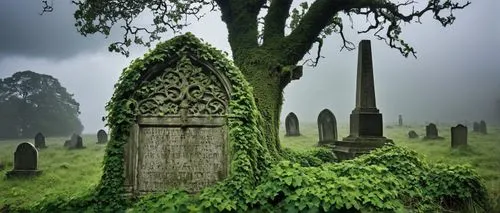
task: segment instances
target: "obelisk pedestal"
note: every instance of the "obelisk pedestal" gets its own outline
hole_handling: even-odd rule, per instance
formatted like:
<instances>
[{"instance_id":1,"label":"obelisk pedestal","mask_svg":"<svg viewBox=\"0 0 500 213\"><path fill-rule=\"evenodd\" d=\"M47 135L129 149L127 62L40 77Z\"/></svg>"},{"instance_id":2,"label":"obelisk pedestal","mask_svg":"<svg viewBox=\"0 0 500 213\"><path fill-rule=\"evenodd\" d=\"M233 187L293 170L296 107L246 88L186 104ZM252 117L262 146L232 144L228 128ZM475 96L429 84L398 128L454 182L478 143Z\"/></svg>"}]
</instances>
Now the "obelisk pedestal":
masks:
<instances>
[{"instance_id":1,"label":"obelisk pedestal","mask_svg":"<svg viewBox=\"0 0 500 213\"><path fill-rule=\"evenodd\" d=\"M341 141L337 141L334 143L333 150L339 160L345 160L352 159L360 155L368 153L374 149L379 148L387 144L393 144L392 140L383 136L383 128L382 115L376 107L373 72L371 48L370 40L362 40L359 45L357 74L356 93L356 106L350 116L350 135Z\"/></svg>"}]
</instances>

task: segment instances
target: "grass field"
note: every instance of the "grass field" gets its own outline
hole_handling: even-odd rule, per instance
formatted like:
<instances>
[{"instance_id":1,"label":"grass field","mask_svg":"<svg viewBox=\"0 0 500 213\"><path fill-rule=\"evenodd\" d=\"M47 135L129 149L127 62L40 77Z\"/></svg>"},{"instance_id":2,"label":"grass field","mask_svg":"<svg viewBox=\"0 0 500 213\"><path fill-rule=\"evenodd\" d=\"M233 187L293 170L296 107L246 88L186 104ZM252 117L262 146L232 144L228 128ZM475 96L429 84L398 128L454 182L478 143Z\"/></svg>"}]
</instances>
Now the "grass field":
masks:
<instances>
[{"instance_id":1,"label":"grass field","mask_svg":"<svg viewBox=\"0 0 500 213\"><path fill-rule=\"evenodd\" d=\"M0 174L0 211L5 206L30 206L44 199L54 198L61 195L74 196L86 192L98 183L101 173L101 164L105 149L105 145L96 144L97 139L95 135L82 135L85 149L79 150L66 150L63 146L65 138L47 138L46 143L49 148L40 150L39 155L39 169L43 171L42 175L33 179L9 180L4 179L6 172L12 169L13 153L17 144L24 141L33 142L33 140L16 140L0 141L0 160L7 166ZM408 139L407 132L412 129L422 136L425 131L425 126L401 127L385 127L385 136L394 140L396 144L406 147L421 154L428 160L434 162L445 162L451 164L471 164L483 178L491 196L495 209L500 210L500 129L496 127L488 127L489 135L469 132L468 142L470 146L462 149L454 150L450 148L450 126L439 124L438 128L441 136L445 137L445 140L425 141L418 139ZM288 147L298 151L311 149L316 145L318 138L317 128L315 124L301 123L301 136L295 137L284 137L284 130L280 131L283 147ZM338 129L339 139L348 135L348 126L340 125Z\"/></svg>"}]
</instances>

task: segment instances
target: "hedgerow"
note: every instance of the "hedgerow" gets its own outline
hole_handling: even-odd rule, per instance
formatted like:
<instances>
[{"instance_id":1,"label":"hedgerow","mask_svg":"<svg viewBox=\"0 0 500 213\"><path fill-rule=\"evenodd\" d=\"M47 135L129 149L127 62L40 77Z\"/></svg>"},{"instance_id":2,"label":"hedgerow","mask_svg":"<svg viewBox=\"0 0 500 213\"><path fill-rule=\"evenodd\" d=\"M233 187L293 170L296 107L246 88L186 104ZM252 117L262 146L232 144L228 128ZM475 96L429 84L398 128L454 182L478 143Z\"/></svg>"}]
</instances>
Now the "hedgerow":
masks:
<instances>
[{"instance_id":1,"label":"hedgerow","mask_svg":"<svg viewBox=\"0 0 500 213\"><path fill-rule=\"evenodd\" d=\"M192 34L188 33L159 44L142 58L134 60L131 65L123 71L111 100L106 107L108 114L107 119L111 132L104 159L103 175L101 181L93 192L70 199L64 198L57 200L43 201L28 210L35 212L146 212L322 212L422 212L467 209L467 210L488 211L487 194L481 179L471 168L464 166L452 166L441 164L429 164L414 152L395 146L390 146L379 149L353 160L337 162L329 150L321 149L300 153L285 149L278 155L271 153L272 145L267 144L259 128L263 121L255 105L251 88L238 69L219 51L203 43ZM130 200L124 197L124 157L123 148L127 141L130 127L135 121L136 113L134 109L134 90L150 67L171 58L179 57L186 54L191 54L210 64L227 75L231 82L232 90L229 108L231 113L228 118L230 155L231 160L229 177L195 195L177 190L147 195L136 200Z\"/></svg>"}]
</instances>

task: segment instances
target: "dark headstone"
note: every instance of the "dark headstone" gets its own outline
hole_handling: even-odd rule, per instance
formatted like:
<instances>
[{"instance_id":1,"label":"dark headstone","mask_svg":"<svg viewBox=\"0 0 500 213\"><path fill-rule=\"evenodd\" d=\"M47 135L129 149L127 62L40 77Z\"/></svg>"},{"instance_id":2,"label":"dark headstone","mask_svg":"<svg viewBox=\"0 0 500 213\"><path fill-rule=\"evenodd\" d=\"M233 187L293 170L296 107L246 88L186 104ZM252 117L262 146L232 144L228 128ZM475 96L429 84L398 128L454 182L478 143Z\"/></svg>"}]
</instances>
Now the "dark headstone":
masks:
<instances>
[{"instance_id":1,"label":"dark headstone","mask_svg":"<svg viewBox=\"0 0 500 213\"><path fill-rule=\"evenodd\" d=\"M108 136L106 132L104 132L106 131L102 129L98 131L97 134L98 144L103 144L108 142Z\"/></svg>"},{"instance_id":2,"label":"dark headstone","mask_svg":"<svg viewBox=\"0 0 500 213\"><path fill-rule=\"evenodd\" d=\"M285 136L300 136L299 125L299 121L296 115L292 112L288 114L285 120L285 126L286 132Z\"/></svg>"},{"instance_id":3,"label":"dark headstone","mask_svg":"<svg viewBox=\"0 0 500 213\"><path fill-rule=\"evenodd\" d=\"M456 148L460 146L467 146L467 136L468 134L467 129L468 128L463 125L460 124L455 127L451 127L451 146L452 148Z\"/></svg>"},{"instance_id":4,"label":"dark headstone","mask_svg":"<svg viewBox=\"0 0 500 213\"><path fill-rule=\"evenodd\" d=\"M338 136L337 135L337 124L336 119L334 115L330 110L326 109L325 109L320 112L320 113L317 120L319 136L319 140L318 144L320 145L328 143L332 143L337 140Z\"/></svg>"},{"instance_id":5,"label":"dark headstone","mask_svg":"<svg viewBox=\"0 0 500 213\"><path fill-rule=\"evenodd\" d=\"M14 166L13 170L6 173L7 178L22 177L28 177L35 176L41 174L41 171L37 169L38 157L38 151L34 145L27 142L25 142L18 145L14 154Z\"/></svg>"},{"instance_id":6,"label":"dark headstone","mask_svg":"<svg viewBox=\"0 0 500 213\"><path fill-rule=\"evenodd\" d=\"M426 136L424 136L423 140L440 140L445 138L439 136L437 127L436 126L434 123L430 123L430 124L426 126Z\"/></svg>"},{"instance_id":7,"label":"dark headstone","mask_svg":"<svg viewBox=\"0 0 500 213\"><path fill-rule=\"evenodd\" d=\"M487 134L487 126L485 121L483 120L481 120L479 124L479 132L483 134Z\"/></svg>"},{"instance_id":8,"label":"dark headstone","mask_svg":"<svg viewBox=\"0 0 500 213\"><path fill-rule=\"evenodd\" d=\"M403 120L402 115L399 115L398 118L398 124L401 128L403 125Z\"/></svg>"},{"instance_id":9,"label":"dark headstone","mask_svg":"<svg viewBox=\"0 0 500 213\"><path fill-rule=\"evenodd\" d=\"M408 137L411 139L414 139L419 137L419 136L414 130L410 130L408 133Z\"/></svg>"},{"instance_id":10,"label":"dark headstone","mask_svg":"<svg viewBox=\"0 0 500 213\"><path fill-rule=\"evenodd\" d=\"M81 149L86 148L83 145L82 137L76 134L73 134L71 138L67 144L67 146L65 142L65 146L69 149Z\"/></svg>"},{"instance_id":11,"label":"dark headstone","mask_svg":"<svg viewBox=\"0 0 500 213\"><path fill-rule=\"evenodd\" d=\"M45 148L47 147L45 142L45 138L43 134L40 132L36 134L34 139L35 145L35 147L40 149L41 148Z\"/></svg>"},{"instance_id":12,"label":"dark headstone","mask_svg":"<svg viewBox=\"0 0 500 213\"><path fill-rule=\"evenodd\" d=\"M480 132L480 124L478 122L474 122L473 125L473 132Z\"/></svg>"},{"instance_id":13,"label":"dark headstone","mask_svg":"<svg viewBox=\"0 0 500 213\"><path fill-rule=\"evenodd\" d=\"M336 142L333 150L338 159L341 160L352 159L360 155L368 153L372 150L383 146L387 144L392 144L393 141L383 136L383 126L382 115L376 107L376 103L374 87L372 56L370 40L362 40L359 45L356 90L356 105L350 116L350 135L342 140Z\"/></svg>"}]
</instances>

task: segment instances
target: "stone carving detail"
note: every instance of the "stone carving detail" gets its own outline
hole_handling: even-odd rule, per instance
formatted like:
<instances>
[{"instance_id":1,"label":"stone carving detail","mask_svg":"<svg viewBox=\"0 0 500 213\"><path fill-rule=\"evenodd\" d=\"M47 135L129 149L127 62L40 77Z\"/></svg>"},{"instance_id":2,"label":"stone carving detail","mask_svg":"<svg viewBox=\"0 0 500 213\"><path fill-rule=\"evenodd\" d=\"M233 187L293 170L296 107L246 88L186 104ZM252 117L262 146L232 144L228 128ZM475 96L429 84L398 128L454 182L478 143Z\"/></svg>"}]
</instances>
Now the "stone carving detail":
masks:
<instances>
[{"instance_id":1,"label":"stone carving detail","mask_svg":"<svg viewBox=\"0 0 500 213\"><path fill-rule=\"evenodd\" d=\"M203 69L192 64L189 58L183 57L179 62L175 68L166 68L163 74L162 74L155 79L149 82L138 91L139 95L144 94L145 98L138 104L138 114L148 116L160 116L181 114L181 108L187 109L187 114L194 115L204 114L209 115L222 115L226 114L227 108L228 98L222 84L215 75L206 74Z\"/></svg>"}]
</instances>

